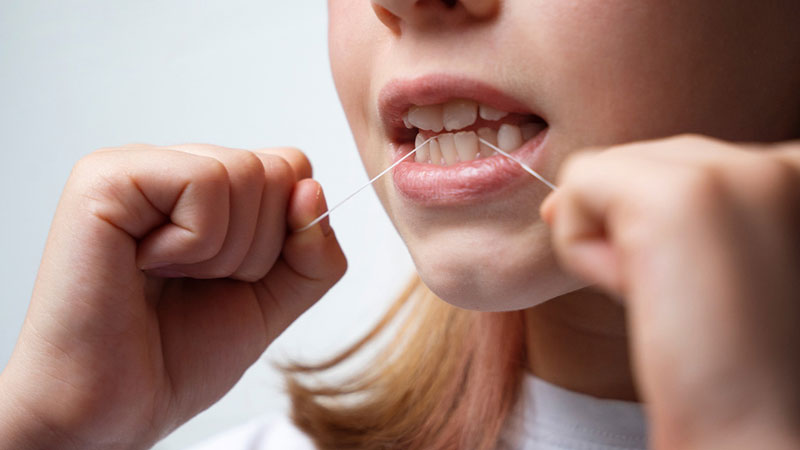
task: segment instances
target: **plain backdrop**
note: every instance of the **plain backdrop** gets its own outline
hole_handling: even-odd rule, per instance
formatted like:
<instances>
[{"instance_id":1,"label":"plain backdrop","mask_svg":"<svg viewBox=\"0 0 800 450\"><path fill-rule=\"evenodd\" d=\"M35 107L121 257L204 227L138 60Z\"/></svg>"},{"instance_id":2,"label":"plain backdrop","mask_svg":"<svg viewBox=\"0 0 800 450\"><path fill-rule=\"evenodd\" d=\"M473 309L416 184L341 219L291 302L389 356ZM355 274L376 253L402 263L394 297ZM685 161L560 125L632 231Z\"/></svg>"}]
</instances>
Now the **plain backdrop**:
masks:
<instances>
[{"instance_id":1,"label":"plain backdrop","mask_svg":"<svg viewBox=\"0 0 800 450\"><path fill-rule=\"evenodd\" d=\"M23 322L47 234L59 196L72 166L80 157L98 148L140 142L162 145L199 142L249 149L290 144L306 151L331 204L342 198L366 180L330 75L327 53L327 22L325 0L284 1L246 0L0 0L0 148L2 152L0 247L0 365L5 367ZM180 449L255 416L284 414L288 405L279 377L269 362L293 358L312 362L347 346L371 326L412 273L411 260L370 189L333 214L332 223L351 264L346 277L279 338L224 399L156 446L157 450Z\"/></svg>"}]
</instances>

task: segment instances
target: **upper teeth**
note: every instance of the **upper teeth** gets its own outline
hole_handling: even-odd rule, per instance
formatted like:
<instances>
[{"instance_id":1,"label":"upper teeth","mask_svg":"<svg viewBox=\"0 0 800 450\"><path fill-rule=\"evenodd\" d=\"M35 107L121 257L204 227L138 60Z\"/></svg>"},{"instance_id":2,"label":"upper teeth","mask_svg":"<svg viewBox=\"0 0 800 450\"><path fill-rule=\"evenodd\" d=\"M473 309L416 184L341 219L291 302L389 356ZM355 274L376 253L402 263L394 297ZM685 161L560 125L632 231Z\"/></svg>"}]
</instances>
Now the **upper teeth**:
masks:
<instances>
[{"instance_id":1,"label":"upper teeth","mask_svg":"<svg viewBox=\"0 0 800 450\"><path fill-rule=\"evenodd\" d=\"M457 99L443 104L419 106L412 106L404 117L404 123L407 128L416 128L438 132L444 130L451 131L461 129L473 125L479 116L485 120L496 121L506 117L509 113L469 100Z\"/></svg>"},{"instance_id":2,"label":"upper teeth","mask_svg":"<svg viewBox=\"0 0 800 450\"><path fill-rule=\"evenodd\" d=\"M426 131L425 135L447 131L434 137L425 146L420 145L427 140L421 132L417 134L415 145L418 149L415 155L416 162L449 165L491 156L496 152L478 139L482 139L508 152L514 151L544 128L546 124L539 122L525 122L519 125L508 123L494 124L490 127L482 127L474 131L463 130L475 124L478 117L490 122L497 122L511 114L467 99L456 99L443 104L419 106L412 106L403 118L406 127L410 129L416 128ZM453 130L462 130L454 133Z\"/></svg>"}]
</instances>

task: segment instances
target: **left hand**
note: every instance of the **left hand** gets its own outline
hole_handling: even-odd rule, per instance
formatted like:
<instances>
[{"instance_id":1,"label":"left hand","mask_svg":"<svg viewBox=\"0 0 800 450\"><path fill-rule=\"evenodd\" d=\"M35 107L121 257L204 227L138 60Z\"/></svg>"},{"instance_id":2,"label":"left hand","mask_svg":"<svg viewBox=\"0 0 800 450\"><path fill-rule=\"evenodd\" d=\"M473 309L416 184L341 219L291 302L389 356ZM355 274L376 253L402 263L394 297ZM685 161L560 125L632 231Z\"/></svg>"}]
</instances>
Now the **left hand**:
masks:
<instances>
[{"instance_id":1,"label":"left hand","mask_svg":"<svg viewBox=\"0 0 800 450\"><path fill-rule=\"evenodd\" d=\"M800 442L800 267L800 143L769 146L737 145L702 137L684 136L577 154L562 166L557 190L542 204L542 217L551 225L555 250L564 268L622 298L628 308L634 371L650 417L652 445L656 448L795 448Z\"/></svg>"}]
</instances>

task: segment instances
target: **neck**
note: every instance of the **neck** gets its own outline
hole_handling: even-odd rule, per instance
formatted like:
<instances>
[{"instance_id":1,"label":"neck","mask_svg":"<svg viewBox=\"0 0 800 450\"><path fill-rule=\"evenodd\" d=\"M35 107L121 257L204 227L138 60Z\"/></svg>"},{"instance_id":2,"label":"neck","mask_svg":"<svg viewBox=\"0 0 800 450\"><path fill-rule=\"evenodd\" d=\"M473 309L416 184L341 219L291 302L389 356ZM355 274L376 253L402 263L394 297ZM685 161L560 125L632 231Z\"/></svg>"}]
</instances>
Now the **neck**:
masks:
<instances>
[{"instance_id":1,"label":"neck","mask_svg":"<svg viewBox=\"0 0 800 450\"><path fill-rule=\"evenodd\" d=\"M525 311L526 323L526 345L530 371L543 380L567 389L601 398L636 401L638 397L631 373L624 307L597 291L583 289L557 298Z\"/></svg>"}]
</instances>

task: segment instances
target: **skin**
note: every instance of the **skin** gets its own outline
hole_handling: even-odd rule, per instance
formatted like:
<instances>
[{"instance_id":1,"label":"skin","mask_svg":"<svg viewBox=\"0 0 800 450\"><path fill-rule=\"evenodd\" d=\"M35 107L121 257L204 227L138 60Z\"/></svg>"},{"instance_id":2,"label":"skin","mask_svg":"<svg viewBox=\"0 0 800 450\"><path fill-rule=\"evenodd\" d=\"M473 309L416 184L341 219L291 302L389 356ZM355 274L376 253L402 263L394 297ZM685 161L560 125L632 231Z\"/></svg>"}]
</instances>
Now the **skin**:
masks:
<instances>
[{"instance_id":1,"label":"skin","mask_svg":"<svg viewBox=\"0 0 800 450\"><path fill-rule=\"evenodd\" d=\"M250 151L203 145L162 147L136 146L95 151L76 164L65 187L50 232L25 324L10 361L0 376L0 449L86 449L147 448L222 397L291 322L321 297L343 274L347 265L333 232L325 221L301 233L292 233L326 209L319 185L311 179L310 164L297 149Z\"/></svg>"},{"instance_id":2,"label":"skin","mask_svg":"<svg viewBox=\"0 0 800 450\"><path fill-rule=\"evenodd\" d=\"M489 81L527 104L548 120L551 136L545 173L558 182L559 192L551 196L536 182L492 204L428 212L401 200L386 177L376 191L431 288L447 301L480 310L527 308L531 369L538 375L574 390L615 398L641 397L648 405L653 448L796 448L800 443L800 363L796 354L800 257L800 143L743 144L732 141L780 142L798 137L800 104L796 88L800 39L792 28L800 19L796 2L674 2L630 0L568 2L468 0L448 9L436 1L330 1L332 66L336 84L367 170L373 174L388 164L387 141L374 110L378 91L389 79L445 70ZM166 148L139 146L98 151L76 164L59 203L23 330L11 360L0 376L0 448L146 448L222 396L279 333L341 277L347 263L327 223L293 234L326 206L304 155L292 149L248 151L193 144ZM462 246L465 236L477 245Z\"/></svg>"},{"instance_id":3,"label":"skin","mask_svg":"<svg viewBox=\"0 0 800 450\"><path fill-rule=\"evenodd\" d=\"M693 445L693 414L683 410L680 421L671 419L673 408L691 410L692 396L708 389L742 360L723 361L710 349L684 365L709 369L681 397L684 404L678 407L665 392L677 390L678 382L668 379L659 355L690 351L693 341L674 342L683 332L678 322L669 327L634 306L627 312L613 297L649 304L662 297L682 296L697 302L713 302L712 298L697 298L681 276L652 280L651 291L669 287L670 296L656 295L647 300L631 299L621 285L604 282L602 269L627 263L621 260L576 254L576 239L552 239L587 219L554 206L568 200L580 206L584 197L616 188L614 202L639 204L644 211L633 224L606 229L605 209L592 218L611 248L639 230L649 234L634 254L680 248L692 255L705 251L712 264L731 268L714 281L708 290L729 293L738 279L764 278L760 274L797 266L796 253L763 255L767 265L751 267L720 264L722 249L739 241L709 240L693 248L671 242L697 230L689 222L704 222L704 217L732 213L697 207L692 185L680 173L655 176L657 169L626 159L626 153L606 152L623 160L612 176L597 177L592 162L569 178L569 156L588 146L605 147L692 132L736 142L777 142L796 138L800 132L800 101L795 84L800 77L800 38L793 29L800 17L796 2L721 2L599 1L567 2L475 0L448 8L436 1L375 0L371 11L360 1L329 1L332 68L337 87L366 168L371 175L390 164L389 142L375 108L380 89L390 80L434 73L455 74L486 81L521 101L547 120L550 128L543 174L560 180L562 195L550 200L551 229L541 219L537 207L548 191L536 181L499 201L435 210L405 201L387 177L375 186L379 197L409 249L424 282L443 299L458 306L481 310L526 309L531 371L561 386L602 397L632 400L642 397L655 407L654 443L667 449ZM714 160L710 167L697 167L701 179L720 169L739 148L761 153L766 161L775 158L769 147L723 144L700 137L656 141L636 148L673 152L689 167ZM793 210L793 180L786 180L769 194L743 203L756 216L775 217L762 209ZM727 183L743 183L740 194L771 184L770 171L759 172L755 164L750 175L730 176ZM788 276L780 285L787 304L775 308L790 317L799 317L793 301L799 286ZM650 223L666 215L685 218L673 234L648 233L665 227ZM796 241L783 213L772 231L794 250ZM722 316L740 316L749 298L732 297ZM705 316L698 337L721 332L713 315ZM614 271L617 277L654 278L653 273ZM631 183L629 174L641 170L644 187ZM786 157L786 171L796 175L794 160ZM640 382L637 387L629 366L632 357ZM744 327L735 333L743 346L748 332ZM585 286L597 283L605 287L606 295ZM782 326L786 345L795 334ZM723 408L708 408L726 416L735 415ZM649 240L659 241L664 246L652 249ZM797 391L783 383L796 402ZM686 442L674 442L675 436L687 436ZM734 354L734 345L719 352ZM578 190L568 185L586 183Z\"/></svg>"}]
</instances>

